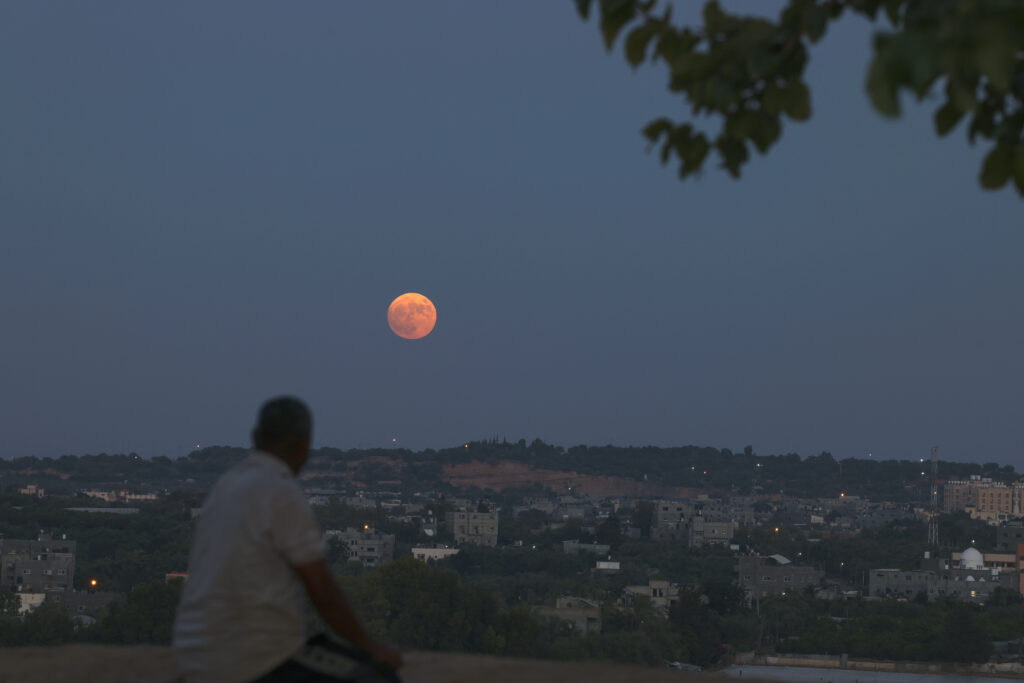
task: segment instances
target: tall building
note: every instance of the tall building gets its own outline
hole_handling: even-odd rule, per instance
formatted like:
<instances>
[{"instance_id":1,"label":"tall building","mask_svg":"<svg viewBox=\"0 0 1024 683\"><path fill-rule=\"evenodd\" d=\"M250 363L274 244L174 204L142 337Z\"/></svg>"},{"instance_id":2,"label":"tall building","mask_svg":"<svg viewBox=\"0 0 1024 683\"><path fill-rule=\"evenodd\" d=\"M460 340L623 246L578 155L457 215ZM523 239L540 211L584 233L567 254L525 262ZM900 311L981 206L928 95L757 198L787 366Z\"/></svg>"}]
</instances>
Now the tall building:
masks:
<instances>
[{"instance_id":1,"label":"tall building","mask_svg":"<svg viewBox=\"0 0 1024 683\"><path fill-rule=\"evenodd\" d=\"M76 542L63 539L51 539L49 534L41 533L36 540L0 539L0 586L16 592L41 592L64 591L73 588Z\"/></svg>"},{"instance_id":2,"label":"tall building","mask_svg":"<svg viewBox=\"0 0 1024 683\"><path fill-rule=\"evenodd\" d=\"M496 547L498 534L498 513L496 509L479 506L475 510L464 507L446 513L446 521L449 531L453 534L455 542L459 544L464 543Z\"/></svg>"},{"instance_id":3,"label":"tall building","mask_svg":"<svg viewBox=\"0 0 1024 683\"><path fill-rule=\"evenodd\" d=\"M947 513L959 511L968 511L974 517L994 522L1010 519L1024 517L1024 483L1007 484L975 475L966 480L949 480L943 486L943 511Z\"/></svg>"},{"instance_id":4,"label":"tall building","mask_svg":"<svg viewBox=\"0 0 1024 683\"><path fill-rule=\"evenodd\" d=\"M358 561L366 567L375 567L390 563L394 558L395 536L391 534L378 534L371 528L367 526L362 529L348 528L344 531L336 530L325 531L325 538L338 540L348 548L348 561Z\"/></svg>"}]
</instances>

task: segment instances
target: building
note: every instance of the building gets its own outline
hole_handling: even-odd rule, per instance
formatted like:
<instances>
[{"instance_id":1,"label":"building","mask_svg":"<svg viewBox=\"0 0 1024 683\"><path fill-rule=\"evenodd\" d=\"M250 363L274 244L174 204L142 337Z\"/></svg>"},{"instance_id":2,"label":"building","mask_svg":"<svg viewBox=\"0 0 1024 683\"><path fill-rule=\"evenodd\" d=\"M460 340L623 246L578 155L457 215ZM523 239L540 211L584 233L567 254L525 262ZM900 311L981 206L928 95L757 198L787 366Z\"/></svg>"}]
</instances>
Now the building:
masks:
<instances>
[{"instance_id":1,"label":"building","mask_svg":"<svg viewBox=\"0 0 1024 683\"><path fill-rule=\"evenodd\" d=\"M37 485L35 484L29 484L23 488L17 489L19 494L33 496L43 498L45 494L45 490Z\"/></svg>"},{"instance_id":2,"label":"building","mask_svg":"<svg viewBox=\"0 0 1024 683\"><path fill-rule=\"evenodd\" d=\"M666 616L670 608L678 603L679 589L678 585L665 580L652 580L646 585L625 586L621 601L622 607L631 608L635 606L639 596L649 600L651 606Z\"/></svg>"},{"instance_id":3,"label":"building","mask_svg":"<svg viewBox=\"0 0 1024 683\"><path fill-rule=\"evenodd\" d=\"M64 592L51 594L48 598L62 605L72 617L79 618L86 617L94 619L102 617L113 602L123 599L123 595L115 592L89 591L78 591L70 590Z\"/></svg>"},{"instance_id":4,"label":"building","mask_svg":"<svg viewBox=\"0 0 1024 683\"><path fill-rule=\"evenodd\" d=\"M702 497L697 499L677 500L661 500L655 502L655 516L651 535L655 540L686 542L689 547L701 547L708 544L728 544L740 520L748 520L752 517L746 513L751 509L743 505L727 504L720 500Z\"/></svg>"},{"instance_id":5,"label":"building","mask_svg":"<svg viewBox=\"0 0 1024 683\"><path fill-rule=\"evenodd\" d=\"M996 544L995 549L1000 552L1015 552L1018 545L1024 543L1024 521L1017 521L1000 525L996 530Z\"/></svg>"},{"instance_id":6,"label":"building","mask_svg":"<svg viewBox=\"0 0 1024 683\"><path fill-rule=\"evenodd\" d=\"M611 546L607 544L598 544L596 543L582 544L577 540L562 540L563 553L570 555L576 555L582 552L590 553L601 556L609 554Z\"/></svg>"},{"instance_id":7,"label":"building","mask_svg":"<svg viewBox=\"0 0 1024 683\"><path fill-rule=\"evenodd\" d=\"M994 481L990 478L975 475L966 480L949 480L943 486L943 511L948 513L959 511L969 511L973 517L995 522L1024 517L1024 483L1019 482L1010 484Z\"/></svg>"},{"instance_id":8,"label":"building","mask_svg":"<svg viewBox=\"0 0 1024 683\"><path fill-rule=\"evenodd\" d=\"M0 539L0 586L16 592L45 592L70 590L73 586L75 566L75 552L76 542L63 539L55 540L50 538L49 534L41 533L36 540Z\"/></svg>"},{"instance_id":9,"label":"building","mask_svg":"<svg viewBox=\"0 0 1024 683\"><path fill-rule=\"evenodd\" d=\"M781 555L762 556L752 555L739 556L737 567L740 585L747 593L750 598L755 599L765 595L782 595L794 591L801 592L809 586L817 588L824 578L824 572L809 566L794 565L785 557Z\"/></svg>"},{"instance_id":10,"label":"building","mask_svg":"<svg viewBox=\"0 0 1024 683\"><path fill-rule=\"evenodd\" d=\"M869 595L873 597L885 597L911 599L923 593L930 600L949 598L965 602L984 603L998 586L1018 593L1021 589L1019 568L1021 561L1019 554L992 554L988 557L972 547L954 555L955 560L925 557L919 570L881 569L871 570L869 578ZM1009 565L1006 560L1007 556L1011 558Z\"/></svg>"},{"instance_id":11,"label":"building","mask_svg":"<svg viewBox=\"0 0 1024 683\"><path fill-rule=\"evenodd\" d=\"M665 541L682 541L688 539L687 520L692 513L692 508L681 501L661 500L655 502L655 511L654 522L651 535L654 540Z\"/></svg>"},{"instance_id":12,"label":"building","mask_svg":"<svg viewBox=\"0 0 1024 683\"><path fill-rule=\"evenodd\" d=\"M417 560L427 563L435 562L452 556L459 553L459 548L437 547L432 548L426 547L414 547L412 550L412 556Z\"/></svg>"},{"instance_id":13,"label":"building","mask_svg":"<svg viewBox=\"0 0 1024 683\"><path fill-rule=\"evenodd\" d=\"M736 524L730 521L708 521L703 516L692 517L687 526L688 538L688 546L692 548L701 547L708 545L728 545L732 539Z\"/></svg>"},{"instance_id":14,"label":"building","mask_svg":"<svg viewBox=\"0 0 1024 683\"><path fill-rule=\"evenodd\" d=\"M132 493L126 489L112 490L105 490L93 489L81 491L84 495L113 503L120 502L155 501L160 497L154 493Z\"/></svg>"},{"instance_id":15,"label":"building","mask_svg":"<svg viewBox=\"0 0 1024 683\"><path fill-rule=\"evenodd\" d=\"M326 539L338 541L347 547L348 555L348 561L358 561L366 567L376 567L392 562L394 558L395 535L389 534L379 534L369 527L365 525L363 529L348 528L344 531L336 530L329 530L324 533Z\"/></svg>"},{"instance_id":16,"label":"building","mask_svg":"<svg viewBox=\"0 0 1024 683\"><path fill-rule=\"evenodd\" d=\"M446 521L449 531L453 534L455 542L459 545L463 543L496 547L498 535L498 511L482 505L474 510L466 507L462 507L446 513Z\"/></svg>"},{"instance_id":17,"label":"building","mask_svg":"<svg viewBox=\"0 0 1024 683\"><path fill-rule=\"evenodd\" d=\"M555 618L570 623L574 631L581 634L600 633L602 626L600 604L583 598L567 596L557 598L555 607L539 607L534 610L539 616Z\"/></svg>"},{"instance_id":18,"label":"building","mask_svg":"<svg viewBox=\"0 0 1024 683\"><path fill-rule=\"evenodd\" d=\"M42 592L36 593L21 592L16 595L19 600L18 616L21 616L33 610L44 602L47 594Z\"/></svg>"}]
</instances>

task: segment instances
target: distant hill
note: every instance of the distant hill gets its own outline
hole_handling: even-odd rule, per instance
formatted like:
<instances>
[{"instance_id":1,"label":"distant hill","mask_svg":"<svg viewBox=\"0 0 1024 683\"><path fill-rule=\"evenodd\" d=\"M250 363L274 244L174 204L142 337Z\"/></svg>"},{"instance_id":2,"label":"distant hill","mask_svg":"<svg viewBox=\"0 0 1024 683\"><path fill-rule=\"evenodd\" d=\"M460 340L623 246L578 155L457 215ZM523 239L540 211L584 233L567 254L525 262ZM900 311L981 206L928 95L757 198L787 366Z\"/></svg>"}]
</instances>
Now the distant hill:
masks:
<instances>
[{"instance_id":1,"label":"distant hill","mask_svg":"<svg viewBox=\"0 0 1024 683\"><path fill-rule=\"evenodd\" d=\"M304 474L307 481L329 485L340 480L365 487L385 481L413 490L442 487L495 489L543 486L560 491L572 481L587 482L595 494L621 490L635 495L662 496L681 491L710 491L737 495L780 494L802 497L834 497L840 494L898 501L925 501L929 495L928 463L917 460L834 459L828 452L802 458L796 454L759 456L748 447L741 453L699 446L659 447L573 446L568 448L524 439L514 442L502 440L478 441L440 450L319 448L314 451ZM119 484L165 488L206 489L218 475L246 455L246 448L215 445L173 460L166 457L145 459L131 453L0 460L0 475L6 485L49 481L58 488ZM957 479L978 475L1009 482L1020 478L1012 466L939 461L939 479ZM487 466L497 467L502 463L517 463L517 477L485 477ZM595 483L598 477L606 480L603 488Z\"/></svg>"}]
</instances>

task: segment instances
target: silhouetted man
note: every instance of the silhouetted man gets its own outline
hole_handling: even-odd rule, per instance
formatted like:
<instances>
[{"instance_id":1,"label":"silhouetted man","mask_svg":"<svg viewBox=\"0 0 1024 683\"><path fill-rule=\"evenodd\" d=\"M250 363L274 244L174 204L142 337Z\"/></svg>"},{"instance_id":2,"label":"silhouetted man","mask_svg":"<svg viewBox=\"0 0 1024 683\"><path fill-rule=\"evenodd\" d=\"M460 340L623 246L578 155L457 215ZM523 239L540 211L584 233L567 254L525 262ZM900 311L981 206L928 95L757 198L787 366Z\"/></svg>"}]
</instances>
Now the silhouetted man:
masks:
<instances>
[{"instance_id":1,"label":"silhouetted man","mask_svg":"<svg viewBox=\"0 0 1024 683\"><path fill-rule=\"evenodd\" d=\"M313 420L307 407L296 398L280 397L263 404L252 437L255 449L241 462L222 476L211 490L199 516L185 583L174 626L174 646L182 672L189 683L251 681L375 681L398 680L393 671L401 665L401 654L391 646L374 641L362 627L328 569L321 530L295 477L309 456ZM358 648L350 651L323 636L307 639L304 592L328 627Z\"/></svg>"}]
</instances>

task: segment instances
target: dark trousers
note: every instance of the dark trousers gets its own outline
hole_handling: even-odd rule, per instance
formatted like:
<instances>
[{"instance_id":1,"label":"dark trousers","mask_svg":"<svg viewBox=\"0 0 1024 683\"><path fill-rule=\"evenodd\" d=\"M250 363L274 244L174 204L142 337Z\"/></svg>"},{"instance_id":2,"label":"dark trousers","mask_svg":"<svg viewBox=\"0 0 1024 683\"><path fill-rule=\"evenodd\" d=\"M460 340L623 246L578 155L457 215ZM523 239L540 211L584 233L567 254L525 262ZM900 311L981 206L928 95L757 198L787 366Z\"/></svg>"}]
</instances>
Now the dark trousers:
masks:
<instances>
[{"instance_id":1,"label":"dark trousers","mask_svg":"<svg viewBox=\"0 0 1024 683\"><path fill-rule=\"evenodd\" d=\"M373 660L365 652L332 640L321 634L310 639L303 649L274 669L258 679L253 683L402 683L396 672Z\"/></svg>"}]
</instances>

